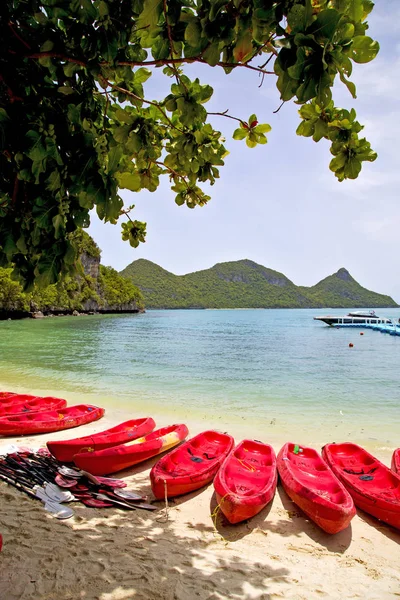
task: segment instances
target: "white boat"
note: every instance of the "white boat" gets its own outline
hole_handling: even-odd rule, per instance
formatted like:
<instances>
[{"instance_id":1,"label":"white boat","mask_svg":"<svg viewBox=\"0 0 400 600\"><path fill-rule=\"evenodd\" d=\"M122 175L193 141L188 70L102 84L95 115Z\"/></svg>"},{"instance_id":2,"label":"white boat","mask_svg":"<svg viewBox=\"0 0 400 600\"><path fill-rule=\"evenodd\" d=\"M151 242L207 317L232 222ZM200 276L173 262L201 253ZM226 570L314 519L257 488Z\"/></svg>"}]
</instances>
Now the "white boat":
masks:
<instances>
[{"instance_id":1,"label":"white boat","mask_svg":"<svg viewBox=\"0 0 400 600\"><path fill-rule=\"evenodd\" d=\"M392 320L387 318L382 318L376 315L375 311L355 311L349 313L345 316L335 316L331 315L314 317L314 320L322 321L331 326L335 325L339 326L348 325L346 326L378 325L393 325Z\"/></svg>"}]
</instances>

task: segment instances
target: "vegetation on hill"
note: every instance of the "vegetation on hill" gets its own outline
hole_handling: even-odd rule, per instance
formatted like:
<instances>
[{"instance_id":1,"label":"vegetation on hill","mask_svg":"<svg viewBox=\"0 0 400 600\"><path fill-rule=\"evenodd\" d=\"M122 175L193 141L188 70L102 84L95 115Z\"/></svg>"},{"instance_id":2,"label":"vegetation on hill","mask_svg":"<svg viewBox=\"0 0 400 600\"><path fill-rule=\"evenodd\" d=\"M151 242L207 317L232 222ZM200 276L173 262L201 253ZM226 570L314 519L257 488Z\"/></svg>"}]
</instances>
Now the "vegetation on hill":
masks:
<instances>
[{"instance_id":1,"label":"vegetation on hill","mask_svg":"<svg viewBox=\"0 0 400 600\"><path fill-rule=\"evenodd\" d=\"M211 86L183 73L184 65L197 63L220 69L227 75L235 69L250 70L254 75L254 94L268 77L277 87L277 104L293 100L299 107L300 122L296 134L328 142L332 158L328 166L339 181L358 178L364 161L374 161L377 156L361 133L363 127L357 120L355 110L336 107L331 93L338 79L355 99L357 89L350 79L354 63L369 63L379 52L379 44L368 36L367 18L374 5L371 0L197 0L1 0L0 42L0 267L13 266L28 289L35 281L47 286L76 271L79 249L70 235L81 227L88 227L94 208L101 220L115 224L122 217L122 238L135 247L145 240L146 224L131 217L134 206L125 207L119 189L156 191L162 175L169 179L177 204L192 208L205 205L210 199L201 186L215 183L227 153L223 134L212 126L210 114L237 123L233 136L251 148L266 143L270 125L259 121L255 114L231 115L224 105L219 112L208 112L205 106L214 93ZM144 86L154 70L171 80L170 92L165 98L149 99ZM249 87L243 93L243 105L249 105ZM310 164L310 177L316 176Z\"/></svg>"},{"instance_id":2,"label":"vegetation on hill","mask_svg":"<svg viewBox=\"0 0 400 600\"><path fill-rule=\"evenodd\" d=\"M139 259L126 267L121 273L141 289L145 300L146 308L274 308L359 307L392 307L397 305L392 298L369 291L359 285L344 268L310 288L297 286L284 275L249 260L243 260L218 264L209 269L181 276L174 275L150 261Z\"/></svg>"},{"instance_id":3,"label":"vegetation on hill","mask_svg":"<svg viewBox=\"0 0 400 600\"><path fill-rule=\"evenodd\" d=\"M12 269L7 269L0 267L0 312L34 312L39 310L43 312L66 312L88 310L118 310L129 309L134 303L139 310L144 308L143 297L140 291L132 282L118 274L115 269L101 265L100 260L101 251L93 239L85 231L80 230L74 235L75 241L80 252L80 259L77 268L79 275L73 276L66 276L58 283L43 287L34 286L32 292L24 292L22 286L19 282L12 279Z\"/></svg>"},{"instance_id":4,"label":"vegetation on hill","mask_svg":"<svg viewBox=\"0 0 400 600\"><path fill-rule=\"evenodd\" d=\"M363 287L350 275L346 269L341 268L338 272L324 279L311 288L300 288L306 290L307 295L321 306L338 307L392 307L397 305L391 297L386 295L378 294Z\"/></svg>"},{"instance_id":5,"label":"vegetation on hill","mask_svg":"<svg viewBox=\"0 0 400 600\"><path fill-rule=\"evenodd\" d=\"M96 310L123 310L134 302L139 310L143 310L144 306L142 293L132 282L121 276L113 268L100 265L99 275L97 279L85 274L75 277L66 276L61 282L42 288L34 287L33 292L25 293L20 283L11 279L12 270L0 268L0 312L19 311L27 313L36 311L49 312L63 312Z\"/></svg>"}]
</instances>

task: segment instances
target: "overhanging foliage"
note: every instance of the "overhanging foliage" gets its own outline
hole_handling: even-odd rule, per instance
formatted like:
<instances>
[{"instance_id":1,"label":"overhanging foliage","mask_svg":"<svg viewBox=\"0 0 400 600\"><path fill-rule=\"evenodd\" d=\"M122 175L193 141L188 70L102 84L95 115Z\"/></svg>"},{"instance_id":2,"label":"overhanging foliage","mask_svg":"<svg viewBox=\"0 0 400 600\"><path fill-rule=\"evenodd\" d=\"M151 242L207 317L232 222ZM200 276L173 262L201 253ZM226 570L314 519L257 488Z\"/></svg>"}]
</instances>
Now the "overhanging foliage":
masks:
<instances>
[{"instance_id":1,"label":"overhanging foliage","mask_svg":"<svg viewBox=\"0 0 400 600\"><path fill-rule=\"evenodd\" d=\"M0 265L12 265L27 287L35 281L51 285L63 274L75 272L79 251L71 236L77 229L89 226L89 212L95 208L100 219L116 224L121 215L128 217L122 224L122 236L134 247L145 240L146 224L132 219L117 190L122 189L156 191L162 174L169 176L177 205L202 206L210 199L200 187L202 182L214 183L227 153L221 135L208 121L209 114L204 106L214 93L210 86L183 74L182 67L188 63L204 63L230 72L236 68L251 69L275 80L282 102L293 99L301 105L298 135L329 139L334 157L329 166L339 180L358 177L363 162L377 158L366 139L358 137L362 127L356 120L356 112L334 107L331 90L337 75L355 97L355 86L349 79L353 62L364 63L374 59L380 46L367 35L366 19L373 7L371 0L197 0L2 0L0 32ZM259 124L255 114L246 119L224 113L220 114L239 123L232 137L245 140L249 147L267 143L268 124ZM153 101L145 96L144 85L156 67L172 79L171 92L163 101Z\"/></svg>"}]
</instances>

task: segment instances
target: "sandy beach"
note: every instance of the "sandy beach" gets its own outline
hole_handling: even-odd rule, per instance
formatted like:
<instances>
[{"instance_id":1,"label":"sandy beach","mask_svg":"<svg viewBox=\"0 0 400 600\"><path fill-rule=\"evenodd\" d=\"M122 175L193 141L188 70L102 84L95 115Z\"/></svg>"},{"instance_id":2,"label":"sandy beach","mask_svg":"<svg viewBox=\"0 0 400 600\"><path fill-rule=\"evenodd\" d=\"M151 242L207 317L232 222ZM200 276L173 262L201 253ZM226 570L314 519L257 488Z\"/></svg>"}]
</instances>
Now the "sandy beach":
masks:
<instances>
[{"instance_id":1,"label":"sandy beach","mask_svg":"<svg viewBox=\"0 0 400 600\"><path fill-rule=\"evenodd\" d=\"M256 517L236 526L230 525L217 509L214 520L211 515L217 507L213 486L171 501L167 511L163 502L158 502L159 510L153 513L113 509L93 509L74 502L74 518L60 522L43 510L42 505L1 482L0 532L3 536L3 550L0 556L0 597L6 600L77 600L225 600L271 600L279 598L294 600L360 598L371 600L400 598L400 533L359 511L348 529L334 536L326 534L304 516L279 485L273 502ZM37 449L50 439L66 439L100 431L130 417L121 411L108 412L108 416L93 424L60 433L20 438L2 438L0 450L12 442ZM148 476L155 459L120 474L132 489L146 494L153 499ZM189 423L191 436L214 424ZM249 434L244 425L231 432L238 441ZM168 425L165 415L155 416L158 427ZM389 465L390 453L382 452L379 457ZM276 452L286 440L272 442Z\"/></svg>"}]
</instances>

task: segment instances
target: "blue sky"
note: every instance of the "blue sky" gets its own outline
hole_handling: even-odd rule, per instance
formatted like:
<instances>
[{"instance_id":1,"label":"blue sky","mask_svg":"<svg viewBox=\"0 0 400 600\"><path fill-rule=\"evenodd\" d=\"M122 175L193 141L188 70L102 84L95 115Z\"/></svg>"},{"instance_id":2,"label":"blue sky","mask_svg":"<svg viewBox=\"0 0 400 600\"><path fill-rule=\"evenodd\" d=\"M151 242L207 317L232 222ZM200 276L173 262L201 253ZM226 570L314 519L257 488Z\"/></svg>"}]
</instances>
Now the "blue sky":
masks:
<instances>
[{"instance_id":1,"label":"blue sky","mask_svg":"<svg viewBox=\"0 0 400 600\"><path fill-rule=\"evenodd\" d=\"M215 185L209 189L212 199L206 207L193 209L176 206L166 177L156 193L122 191L126 205L135 204L134 217L147 222L147 242L134 249L121 240L120 227L101 223L93 214L90 231L102 250L102 263L120 270L137 258L145 258L178 275L208 268L219 262L248 258L283 273L298 285L312 285L344 266L364 287L391 295L400 303L399 255L400 251L400 167L398 163L400 132L400 0L377 1L369 20L369 35L380 42L381 50L376 60L367 65L354 65L352 80L357 84L358 99L354 100L343 85L337 85L334 92L335 105L356 109L359 121L365 125L365 135L379 155L375 162L365 164L358 180L339 183L327 167L331 158L328 141L322 140L317 145L309 138L299 138L295 133L299 120L296 104L288 103L276 114L272 113L280 104L274 76L267 77L260 89L258 73L239 68L228 76L220 69L199 65L184 69L187 74L213 86L215 94L206 107L209 112L229 110L230 114L246 119L255 112L260 122L268 122L272 126L267 145L249 149L244 143L232 139L235 122L215 116L212 124L226 136L226 146L230 153ZM147 82L146 95L149 99L164 97L171 82L157 74Z\"/></svg>"}]
</instances>

